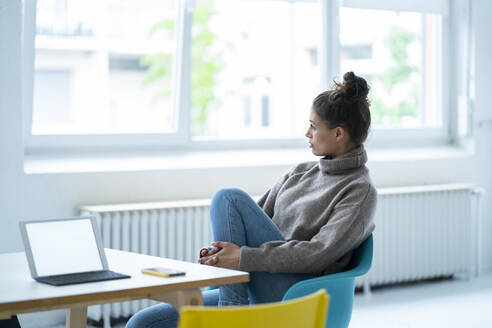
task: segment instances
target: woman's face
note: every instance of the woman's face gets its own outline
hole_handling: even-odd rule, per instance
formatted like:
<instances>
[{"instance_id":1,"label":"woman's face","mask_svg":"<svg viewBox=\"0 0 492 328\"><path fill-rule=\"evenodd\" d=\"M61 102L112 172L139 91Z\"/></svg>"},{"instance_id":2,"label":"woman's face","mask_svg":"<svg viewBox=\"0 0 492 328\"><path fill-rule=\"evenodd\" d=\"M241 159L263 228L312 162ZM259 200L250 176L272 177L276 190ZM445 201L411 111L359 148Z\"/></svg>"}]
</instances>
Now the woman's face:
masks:
<instances>
[{"instance_id":1,"label":"woman's face","mask_svg":"<svg viewBox=\"0 0 492 328\"><path fill-rule=\"evenodd\" d=\"M340 132L341 127L338 127L331 129L320 119L315 110L311 109L310 120L310 124L308 129L305 135L309 140L309 144L313 154L317 156L330 156L334 158L338 156L340 144L339 142Z\"/></svg>"}]
</instances>

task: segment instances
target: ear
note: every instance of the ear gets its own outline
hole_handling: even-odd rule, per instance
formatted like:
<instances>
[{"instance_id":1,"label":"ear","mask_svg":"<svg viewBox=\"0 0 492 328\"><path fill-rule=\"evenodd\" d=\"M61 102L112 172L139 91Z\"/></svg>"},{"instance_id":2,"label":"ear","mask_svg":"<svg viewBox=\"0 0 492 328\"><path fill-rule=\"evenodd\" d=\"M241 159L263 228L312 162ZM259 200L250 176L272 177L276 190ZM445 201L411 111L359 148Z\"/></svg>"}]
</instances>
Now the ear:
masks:
<instances>
[{"instance_id":1,"label":"ear","mask_svg":"<svg viewBox=\"0 0 492 328\"><path fill-rule=\"evenodd\" d=\"M345 131L343 127L339 126L338 125L335 129L335 136L337 141L340 141L344 139L345 135Z\"/></svg>"}]
</instances>

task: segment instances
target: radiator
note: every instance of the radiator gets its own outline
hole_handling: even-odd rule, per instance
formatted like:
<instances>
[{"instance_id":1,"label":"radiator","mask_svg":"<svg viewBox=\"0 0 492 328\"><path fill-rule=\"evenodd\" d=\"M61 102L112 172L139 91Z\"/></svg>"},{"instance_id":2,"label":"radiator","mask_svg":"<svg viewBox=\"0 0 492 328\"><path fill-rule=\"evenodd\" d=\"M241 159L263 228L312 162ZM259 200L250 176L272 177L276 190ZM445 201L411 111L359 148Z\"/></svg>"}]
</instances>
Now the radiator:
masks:
<instances>
[{"instance_id":1,"label":"radiator","mask_svg":"<svg viewBox=\"0 0 492 328\"><path fill-rule=\"evenodd\" d=\"M470 274L477 262L477 233L478 193L471 185L436 185L378 189L378 205L375 218L376 228L374 235L374 253L373 264L368 274L356 280L356 286L373 286L462 274ZM94 215L97 219L105 247L169 258L195 262L199 248L210 243L212 239L209 222L209 210L210 200L192 200L190 201L129 204L119 205L82 206L78 209L82 215ZM97 321L103 320L105 327L110 327L110 318L128 317L137 311L156 302L148 300L135 301L94 306L89 307L88 318Z\"/></svg>"},{"instance_id":2,"label":"radiator","mask_svg":"<svg viewBox=\"0 0 492 328\"><path fill-rule=\"evenodd\" d=\"M480 189L470 185L433 185L378 189L378 203L375 217L376 229L374 233L374 251L373 262L370 272L364 276L356 279L356 286L375 286L449 276L461 275L470 276L474 275L478 269L478 217Z\"/></svg>"},{"instance_id":3,"label":"radiator","mask_svg":"<svg viewBox=\"0 0 492 328\"><path fill-rule=\"evenodd\" d=\"M79 206L80 215L92 215L96 217L102 236L104 247L109 248L192 262L196 262L198 250L212 241L212 236L209 221L209 212L210 200L195 200L189 201L146 203L95 206ZM92 306L88 308L87 318L97 321L103 320L104 328L110 328L111 318L129 317L139 310L158 303L151 300L140 300Z\"/></svg>"}]
</instances>

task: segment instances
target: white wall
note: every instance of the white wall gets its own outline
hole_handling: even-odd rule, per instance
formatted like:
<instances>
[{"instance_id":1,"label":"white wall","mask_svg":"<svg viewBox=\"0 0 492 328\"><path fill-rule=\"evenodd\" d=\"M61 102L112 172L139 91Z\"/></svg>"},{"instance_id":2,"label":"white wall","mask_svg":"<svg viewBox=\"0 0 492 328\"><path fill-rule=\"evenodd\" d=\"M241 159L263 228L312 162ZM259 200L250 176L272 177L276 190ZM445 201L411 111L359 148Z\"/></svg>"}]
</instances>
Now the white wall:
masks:
<instances>
[{"instance_id":1,"label":"white wall","mask_svg":"<svg viewBox=\"0 0 492 328\"><path fill-rule=\"evenodd\" d=\"M21 53L21 0L0 0L0 214L0 250L4 252L19 249L19 243L17 223L20 216L22 200L22 190L24 182L23 175L23 165L21 105L21 63L20 59Z\"/></svg>"},{"instance_id":2,"label":"white wall","mask_svg":"<svg viewBox=\"0 0 492 328\"><path fill-rule=\"evenodd\" d=\"M0 146L0 203L2 216L0 220L0 253L22 249L16 222L22 218L45 218L74 215L75 205L87 204L203 198L209 197L219 188L229 186L241 187L251 194L258 194L269 188L282 173L289 169L290 165L250 166L227 168L153 170L128 172L36 174L22 175L21 120L20 113L19 54L20 8L17 1L0 0L0 32L0 48L8 41L8 51L0 50ZM492 270L492 239L488 238L492 231L492 143L492 67L488 60L492 57L491 23L486 14L492 12L492 2L485 0L474 0L474 13L473 20L476 31L477 48L476 55L476 113L475 117L477 145L475 154L468 157L403 160L370 160L373 152L369 152L371 172L377 187L405 185L463 182L480 184L488 191L483 198L483 220L481 228L483 251L481 261L483 270ZM11 13L5 14L5 8Z\"/></svg>"},{"instance_id":3,"label":"white wall","mask_svg":"<svg viewBox=\"0 0 492 328\"><path fill-rule=\"evenodd\" d=\"M486 191L485 197L483 199L483 223L481 231L481 238L483 247L482 262L484 269L492 269L492 238L490 238L492 231L492 91L492 22L490 16L492 9L492 1L484 0L473 1L473 18L474 28L476 32L475 71L475 92L476 96L475 107L475 132L477 143L477 154L474 160L471 169L473 173L473 181L483 186Z\"/></svg>"}]
</instances>

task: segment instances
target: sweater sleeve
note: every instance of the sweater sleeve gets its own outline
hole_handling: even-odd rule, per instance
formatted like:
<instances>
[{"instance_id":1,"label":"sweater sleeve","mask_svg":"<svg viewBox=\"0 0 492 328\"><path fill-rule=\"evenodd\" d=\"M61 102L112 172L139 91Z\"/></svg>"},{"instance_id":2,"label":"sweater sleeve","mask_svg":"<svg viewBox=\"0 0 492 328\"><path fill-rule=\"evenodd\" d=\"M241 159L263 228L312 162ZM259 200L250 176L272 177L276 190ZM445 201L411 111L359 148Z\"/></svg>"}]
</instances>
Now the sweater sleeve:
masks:
<instances>
[{"instance_id":1,"label":"sweater sleeve","mask_svg":"<svg viewBox=\"0 0 492 328\"><path fill-rule=\"evenodd\" d=\"M283 175L275 184L275 185L266 192L261 196L257 203L264 211L271 219L274 214L274 207L275 203L278 193L282 186L287 180L291 174L292 170Z\"/></svg>"},{"instance_id":2,"label":"sweater sleeve","mask_svg":"<svg viewBox=\"0 0 492 328\"><path fill-rule=\"evenodd\" d=\"M321 273L331 264L356 247L371 233L374 228L372 221L376 205L376 190L370 185L365 188L366 195L362 200L354 204L350 194L341 199L330 215L327 222L311 240L303 241L296 240L267 242L256 248L242 246L240 252L239 269L245 271L265 271L273 273Z\"/></svg>"}]
</instances>

